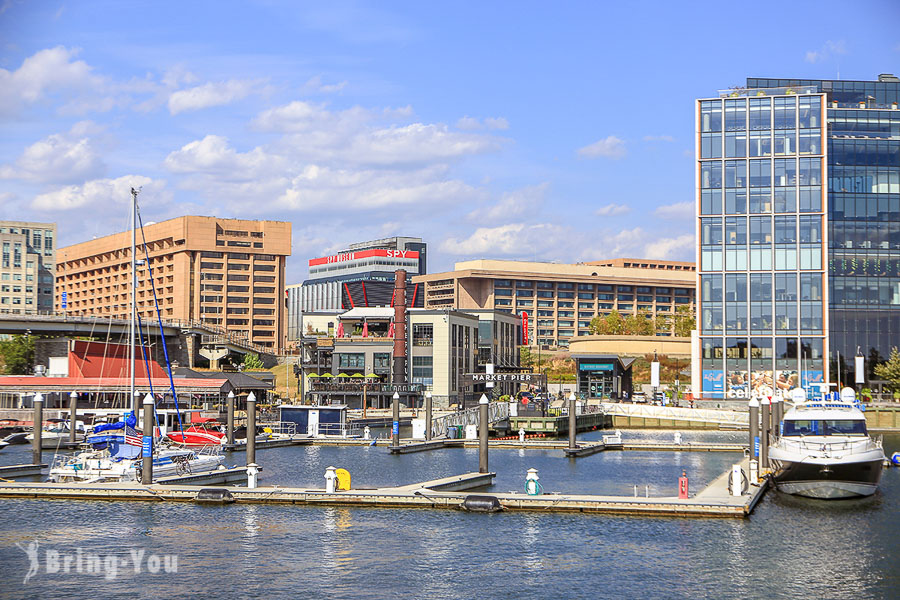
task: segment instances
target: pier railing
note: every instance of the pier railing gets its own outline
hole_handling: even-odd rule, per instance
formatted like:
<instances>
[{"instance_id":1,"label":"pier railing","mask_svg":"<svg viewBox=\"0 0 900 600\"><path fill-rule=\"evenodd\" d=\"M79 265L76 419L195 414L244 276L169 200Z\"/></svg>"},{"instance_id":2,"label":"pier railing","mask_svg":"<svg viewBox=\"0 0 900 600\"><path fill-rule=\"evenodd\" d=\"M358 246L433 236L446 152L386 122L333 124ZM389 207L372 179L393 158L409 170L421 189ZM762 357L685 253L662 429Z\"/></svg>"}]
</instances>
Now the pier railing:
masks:
<instances>
[{"instance_id":1,"label":"pier railing","mask_svg":"<svg viewBox=\"0 0 900 600\"><path fill-rule=\"evenodd\" d=\"M709 409L698 409L624 403L601 403L601 409L604 414L615 416L638 417L642 418L702 422L743 427L747 427L749 422L748 412Z\"/></svg>"}]
</instances>

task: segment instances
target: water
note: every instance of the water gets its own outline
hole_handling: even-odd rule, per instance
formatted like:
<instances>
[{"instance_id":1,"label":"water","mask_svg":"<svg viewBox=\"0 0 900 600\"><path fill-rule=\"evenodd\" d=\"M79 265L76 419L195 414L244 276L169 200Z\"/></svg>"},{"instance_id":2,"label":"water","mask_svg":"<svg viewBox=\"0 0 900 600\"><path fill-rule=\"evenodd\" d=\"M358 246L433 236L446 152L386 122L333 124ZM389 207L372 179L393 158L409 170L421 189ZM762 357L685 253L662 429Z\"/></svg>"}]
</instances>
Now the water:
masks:
<instances>
[{"instance_id":1,"label":"water","mask_svg":"<svg viewBox=\"0 0 900 600\"><path fill-rule=\"evenodd\" d=\"M900 469L889 469L875 497L856 501L814 501L770 492L749 519L697 519L568 514L518 513L487 515L440 510L294 507L257 505L205 507L184 503L146 503L0 500L0 597L190 597L201 593L227 599L253 596L327 598L632 598L636 597L669 598L895 598L900 581L894 555L900 535ZM726 469L736 458L735 454L607 452L570 462L560 451L491 450L491 469L499 472L494 491L521 490L526 469L536 467L547 491L632 494L633 484L650 485L650 495L674 495L682 468L688 471L693 492ZM477 470L477 450L454 449L394 456L384 448L293 447L258 451L265 484L324 486L324 468L332 465L349 469L356 487L395 485ZM75 557L78 548L105 558L109 553L129 564L99 575L46 573L46 549ZM177 573L149 573L145 557L140 573L135 575L128 549L143 550L147 556L177 555ZM25 553L15 545L39 541L40 570L23 586L22 581L30 565ZM747 434L722 432L684 432L685 441L735 441ZM672 439L672 432L625 431L626 438ZM900 435L885 437L886 452L900 451ZM3 464L22 451L11 447L0 453Z\"/></svg>"}]
</instances>

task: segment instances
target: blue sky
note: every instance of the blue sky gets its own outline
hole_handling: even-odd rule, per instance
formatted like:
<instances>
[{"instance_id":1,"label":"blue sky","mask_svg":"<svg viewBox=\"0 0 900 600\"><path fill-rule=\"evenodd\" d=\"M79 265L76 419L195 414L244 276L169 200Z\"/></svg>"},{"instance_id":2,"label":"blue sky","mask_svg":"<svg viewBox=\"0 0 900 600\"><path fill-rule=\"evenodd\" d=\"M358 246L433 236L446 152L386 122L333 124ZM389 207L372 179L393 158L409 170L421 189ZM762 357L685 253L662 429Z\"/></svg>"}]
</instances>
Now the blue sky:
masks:
<instances>
[{"instance_id":1,"label":"blue sky","mask_svg":"<svg viewBox=\"0 0 900 600\"><path fill-rule=\"evenodd\" d=\"M128 188L143 185L141 201L145 222L189 214L285 220L293 222L293 254L288 263L288 281L299 282L306 275L306 261L364 239L390 235L422 236L430 244L430 272L451 269L455 260L503 258L573 262L627 256L693 260L693 100L743 82L746 76L870 79L885 71L900 74L900 2L575 2L83 2L0 0L0 219L56 221L60 246L127 229Z\"/></svg>"}]
</instances>

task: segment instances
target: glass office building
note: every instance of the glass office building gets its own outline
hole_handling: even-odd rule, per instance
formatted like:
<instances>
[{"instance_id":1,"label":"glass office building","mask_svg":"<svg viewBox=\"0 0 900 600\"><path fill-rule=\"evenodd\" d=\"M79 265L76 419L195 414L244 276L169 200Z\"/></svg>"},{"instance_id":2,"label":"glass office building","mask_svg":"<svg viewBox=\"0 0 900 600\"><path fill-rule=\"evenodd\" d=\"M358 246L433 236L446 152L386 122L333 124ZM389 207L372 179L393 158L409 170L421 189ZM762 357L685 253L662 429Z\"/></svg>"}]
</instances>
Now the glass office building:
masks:
<instances>
[{"instance_id":1,"label":"glass office building","mask_svg":"<svg viewBox=\"0 0 900 600\"><path fill-rule=\"evenodd\" d=\"M820 382L852 383L853 356L859 351L866 354L870 378L872 366L887 357L900 338L900 111L897 107L900 79L882 74L876 82L749 78L746 87L731 89L697 103L697 180L701 387L704 397L748 397Z\"/></svg>"}]
</instances>

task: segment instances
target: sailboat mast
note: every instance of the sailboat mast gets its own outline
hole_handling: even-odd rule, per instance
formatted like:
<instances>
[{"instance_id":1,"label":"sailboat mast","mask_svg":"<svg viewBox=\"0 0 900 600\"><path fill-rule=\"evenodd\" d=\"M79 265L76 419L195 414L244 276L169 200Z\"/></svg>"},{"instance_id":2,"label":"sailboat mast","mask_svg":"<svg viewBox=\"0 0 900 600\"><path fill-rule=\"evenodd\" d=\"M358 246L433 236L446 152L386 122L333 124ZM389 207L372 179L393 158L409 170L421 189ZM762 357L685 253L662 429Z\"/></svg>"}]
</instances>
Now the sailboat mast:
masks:
<instances>
[{"instance_id":1,"label":"sailboat mast","mask_svg":"<svg viewBox=\"0 0 900 600\"><path fill-rule=\"evenodd\" d=\"M130 256L131 262L131 312L129 326L129 340L130 358L129 362L130 384L130 389L129 393L132 412L137 416L137 403L135 399L135 350L134 345L136 312L136 294L137 288L136 265L136 211L138 190L131 188L132 199L131 214L131 252Z\"/></svg>"}]
</instances>

